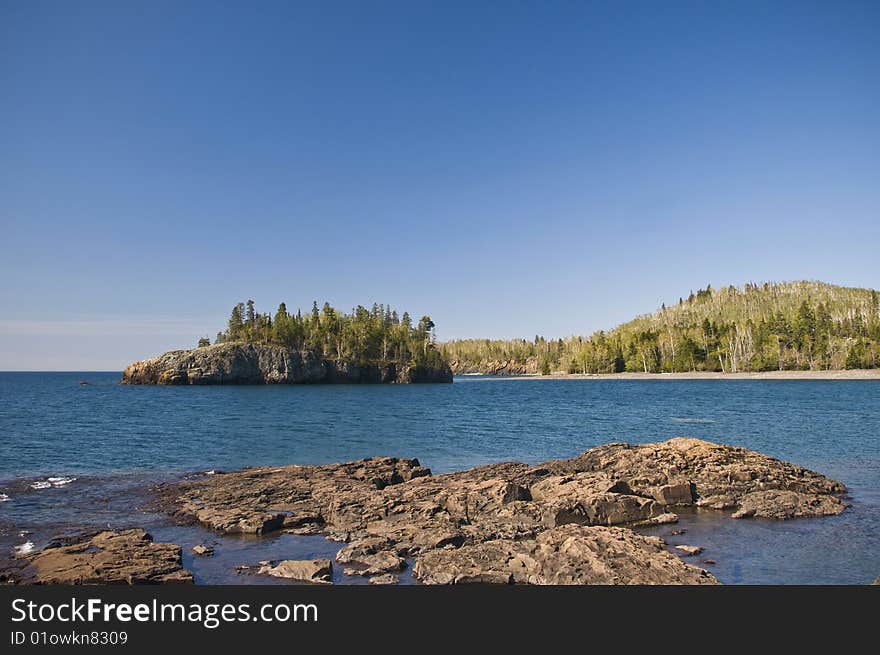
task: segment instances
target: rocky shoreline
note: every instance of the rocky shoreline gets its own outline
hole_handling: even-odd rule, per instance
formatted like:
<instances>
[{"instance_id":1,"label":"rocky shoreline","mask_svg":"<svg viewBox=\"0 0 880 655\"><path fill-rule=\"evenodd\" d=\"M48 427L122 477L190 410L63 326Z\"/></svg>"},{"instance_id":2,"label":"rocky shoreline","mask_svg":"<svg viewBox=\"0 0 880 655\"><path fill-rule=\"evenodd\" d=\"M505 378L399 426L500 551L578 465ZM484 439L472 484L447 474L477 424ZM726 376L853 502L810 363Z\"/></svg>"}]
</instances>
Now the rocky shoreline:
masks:
<instances>
[{"instance_id":1,"label":"rocky shoreline","mask_svg":"<svg viewBox=\"0 0 880 655\"><path fill-rule=\"evenodd\" d=\"M749 450L687 438L678 438L639 446L617 443L592 448L579 456L531 466L513 461L436 476L414 459L379 458L329 465L249 468L238 472L208 474L158 487L155 506L180 522L195 522L221 534L267 534L322 535L342 544L334 560L245 561L241 571L311 583L328 583L334 566L342 566L346 575L367 577L371 584L396 584L400 572L411 566L414 579L423 584L501 583L544 584L718 584L712 574L681 559L698 552L700 546L680 547L673 555L660 538L640 535L631 528L677 522L676 508L693 507L727 512L732 519L760 518L773 520L834 515L844 511L845 486L820 474ZM155 543L142 529L94 534L49 545L44 550L18 557L0 576L5 582L23 584L87 584L192 582L192 575L183 568L179 545ZM196 554L210 556L209 548Z\"/></svg>"},{"instance_id":2,"label":"rocky shoreline","mask_svg":"<svg viewBox=\"0 0 880 655\"><path fill-rule=\"evenodd\" d=\"M327 359L315 352L294 350L278 346L233 342L185 350L172 351L157 357L133 363L123 371L121 383L135 385L219 385L355 383L375 384L384 383L451 383L453 375L448 365L444 364L436 366L402 365L392 362L370 365Z\"/></svg>"}]
</instances>

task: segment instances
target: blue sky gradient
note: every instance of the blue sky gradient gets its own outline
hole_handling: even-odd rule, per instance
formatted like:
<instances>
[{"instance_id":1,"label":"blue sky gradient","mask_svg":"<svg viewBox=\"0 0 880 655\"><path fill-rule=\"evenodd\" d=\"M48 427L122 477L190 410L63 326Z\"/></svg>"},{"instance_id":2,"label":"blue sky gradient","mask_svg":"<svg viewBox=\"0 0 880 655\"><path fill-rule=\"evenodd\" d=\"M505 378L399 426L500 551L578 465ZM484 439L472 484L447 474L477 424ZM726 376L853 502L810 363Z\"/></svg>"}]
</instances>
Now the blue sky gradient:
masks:
<instances>
[{"instance_id":1,"label":"blue sky gradient","mask_svg":"<svg viewBox=\"0 0 880 655\"><path fill-rule=\"evenodd\" d=\"M119 369L132 360L187 346L223 327L232 303L252 297L263 310L327 300L341 308L381 301L436 320L439 338L562 336L608 328L701 286L802 278L880 288L880 4L873 2L553 2L258 2L0 2L0 280L0 369Z\"/></svg>"}]
</instances>

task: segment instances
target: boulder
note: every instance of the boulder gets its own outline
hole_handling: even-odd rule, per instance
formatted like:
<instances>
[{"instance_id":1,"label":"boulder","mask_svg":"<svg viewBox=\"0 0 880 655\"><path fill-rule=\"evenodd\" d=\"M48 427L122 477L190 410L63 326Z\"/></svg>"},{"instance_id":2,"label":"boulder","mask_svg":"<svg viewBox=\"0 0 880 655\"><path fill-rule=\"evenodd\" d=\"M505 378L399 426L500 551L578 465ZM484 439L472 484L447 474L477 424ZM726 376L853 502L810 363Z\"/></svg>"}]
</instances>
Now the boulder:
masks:
<instances>
[{"instance_id":1,"label":"boulder","mask_svg":"<svg viewBox=\"0 0 880 655\"><path fill-rule=\"evenodd\" d=\"M399 576L391 574L385 574L374 576L369 579L368 583L372 585L397 585L399 582Z\"/></svg>"},{"instance_id":2,"label":"boulder","mask_svg":"<svg viewBox=\"0 0 880 655\"><path fill-rule=\"evenodd\" d=\"M270 576L306 582L331 584L332 580L332 565L330 560L322 559L314 560L283 560L276 563L266 563L259 568L258 573Z\"/></svg>"},{"instance_id":3,"label":"boulder","mask_svg":"<svg viewBox=\"0 0 880 655\"><path fill-rule=\"evenodd\" d=\"M676 545L674 548L682 553L687 556L694 556L699 554L703 552L703 548L698 546L685 545Z\"/></svg>"}]
</instances>

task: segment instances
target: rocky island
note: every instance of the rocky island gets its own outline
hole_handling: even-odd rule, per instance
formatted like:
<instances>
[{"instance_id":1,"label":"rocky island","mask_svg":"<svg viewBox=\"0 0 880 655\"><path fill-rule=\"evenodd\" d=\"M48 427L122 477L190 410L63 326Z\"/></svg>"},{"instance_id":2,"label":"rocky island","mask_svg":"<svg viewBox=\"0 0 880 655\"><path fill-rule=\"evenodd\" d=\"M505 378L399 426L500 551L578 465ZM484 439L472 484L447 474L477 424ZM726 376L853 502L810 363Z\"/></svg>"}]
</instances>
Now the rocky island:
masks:
<instances>
[{"instance_id":1,"label":"rocky island","mask_svg":"<svg viewBox=\"0 0 880 655\"><path fill-rule=\"evenodd\" d=\"M224 343L187 350L172 351L157 357L133 363L123 371L121 384L197 385L202 384L287 384L312 383L452 383L452 370L443 362L402 364L391 361L379 363L361 363L336 359L329 359L314 351L300 351L280 346L236 342Z\"/></svg>"},{"instance_id":2,"label":"rocky island","mask_svg":"<svg viewBox=\"0 0 880 655\"><path fill-rule=\"evenodd\" d=\"M327 303L320 311L315 301L311 314L289 314L283 302L273 316L256 312L252 301L234 306L225 332L218 333L214 344L202 337L196 349L172 351L157 357L133 363L122 374L122 384L198 385L202 384L389 383L452 383L452 369L437 348L433 321L425 315L416 325L405 311L401 317L389 307L374 305L370 311L360 305L349 314L339 313Z\"/></svg>"},{"instance_id":3,"label":"rocky island","mask_svg":"<svg viewBox=\"0 0 880 655\"><path fill-rule=\"evenodd\" d=\"M205 475L158 487L155 507L183 522L197 522L221 535L320 534L342 544L335 560L288 560L242 563L243 572L307 582L328 582L333 565L343 566L346 575L367 576L375 584L396 584L398 574L411 565L414 579L422 584L496 583L505 584L718 584L713 574L682 559L700 548L679 548L675 555L660 538L641 535L632 528L677 522L676 507L692 507L729 513L730 518L781 520L843 513L845 486L818 473L746 449L680 437L663 442L638 445L615 443L593 448L576 457L532 465L504 462L436 476L416 460L381 457L331 465L263 467ZM184 582L191 579L180 563L180 549L173 544L153 544L141 530L121 533L103 533L20 557L16 569L4 575L8 581L21 583Z\"/></svg>"}]
</instances>

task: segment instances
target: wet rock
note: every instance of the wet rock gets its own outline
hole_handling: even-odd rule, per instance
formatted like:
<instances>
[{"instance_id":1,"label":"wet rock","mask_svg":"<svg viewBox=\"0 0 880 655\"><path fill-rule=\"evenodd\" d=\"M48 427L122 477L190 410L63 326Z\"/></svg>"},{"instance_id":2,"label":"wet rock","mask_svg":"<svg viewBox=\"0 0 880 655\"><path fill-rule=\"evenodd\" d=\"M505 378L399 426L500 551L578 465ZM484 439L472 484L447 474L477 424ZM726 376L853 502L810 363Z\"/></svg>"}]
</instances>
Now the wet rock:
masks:
<instances>
[{"instance_id":1,"label":"wet rock","mask_svg":"<svg viewBox=\"0 0 880 655\"><path fill-rule=\"evenodd\" d=\"M316 560L285 560L275 563L265 563L259 568L258 573L275 577L314 583L332 583L332 565L330 560L318 559Z\"/></svg>"},{"instance_id":2,"label":"wet rock","mask_svg":"<svg viewBox=\"0 0 880 655\"><path fill-rule=\"evenodd\" d=\"M192 551L195 555L202 556L214 556L214 548L206 545L199 544L192 547Z\"/></svg>"},{"instance_id":3,"label":"wet rock","mask_svg":"<svg viewBox=\"0 0 880 655\"><path fill-rule=\"evenodd\" d=\"M658 539L638 535L629 529L567 525L542 532L536 539L520 541L497 540L450 550L440 550L427 553L419 558L413 569L414 576L423 584L458 584L478 582L500 584L578 585L583 584L717 584L717 580L706 571L686 564L666 551Z\"/></svg>"},{"instance_id":4,"label":"wet rock","mask_svg":"<svg viewBox=\"0 0 880 655\"><path fill-rule=\"evenodd\" d=\"M27 564L13 580L20 584L64 584L73 585L96 584L124 584L189 583L193 582L192 573L182 568L181 549L177 544L155 543L150 535L140 528L118 532L104 531L78 542L45 549L22 558Z\"/></svg>"},{"instance_id":5,"label":"wet rock","mask_svg":"<svg viewBox=\"0 0 880 655\"><path fill-rule=\"evenodd\" d=\"M699 554L704 551L702 547L681 544L673 547L687 556L694 556Z\"/></svg>"}]
</instances>

